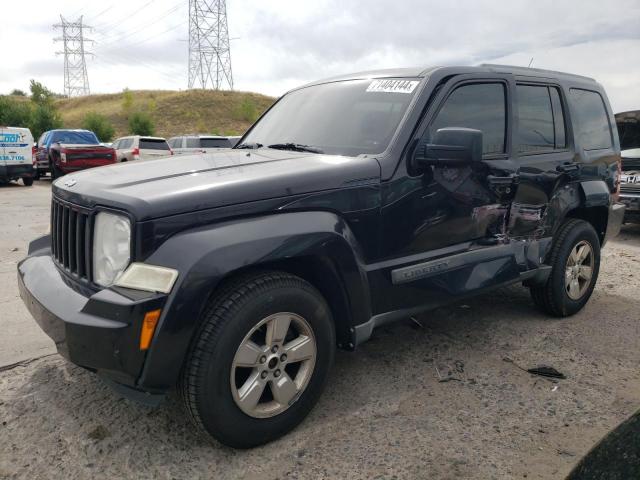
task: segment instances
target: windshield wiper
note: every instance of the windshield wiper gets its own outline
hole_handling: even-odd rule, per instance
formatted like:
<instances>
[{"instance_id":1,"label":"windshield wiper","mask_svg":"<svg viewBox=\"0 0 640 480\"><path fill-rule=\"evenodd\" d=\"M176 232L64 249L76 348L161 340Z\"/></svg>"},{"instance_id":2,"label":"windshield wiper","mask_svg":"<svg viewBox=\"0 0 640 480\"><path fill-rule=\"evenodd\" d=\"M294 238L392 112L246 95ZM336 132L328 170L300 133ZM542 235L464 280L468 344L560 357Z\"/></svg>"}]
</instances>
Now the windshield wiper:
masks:
<instances>
[{"instance_id":1,"label":"windshield wiper","mask_svg":"<svg viewBox=\"0 0 640 480\"><path fill-rule=\"evenodd\" d=\"M243 143L239 145L236 145L235 149L257 149L263 147L263 144L256 142L250 142L248 143Z\"/></svg>"},{"instance_id":2,"label":"windshield wiper","mask_svg":"<svg viewBox=\"0 0 640 480\"><path fill-rule=\"evenodd\" d=\"M324 152L320 149L313 146L295 143L278 143L274 144L268 145L268 148L283 150L287 150L304 152L319 153L319 154Z\"/></svg>"}]
</instances>

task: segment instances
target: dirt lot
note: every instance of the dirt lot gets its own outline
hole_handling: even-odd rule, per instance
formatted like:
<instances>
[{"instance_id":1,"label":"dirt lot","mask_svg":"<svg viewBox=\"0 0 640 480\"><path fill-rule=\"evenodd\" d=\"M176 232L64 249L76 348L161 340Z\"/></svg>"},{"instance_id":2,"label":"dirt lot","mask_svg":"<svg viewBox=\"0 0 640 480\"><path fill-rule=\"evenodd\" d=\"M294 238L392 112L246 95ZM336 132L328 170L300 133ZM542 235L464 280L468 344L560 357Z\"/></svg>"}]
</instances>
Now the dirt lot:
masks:
<instances>
[{"instance_id":1,"label":"dirt lot","mask_svg":"<svg viewBox=\"0 0 640 480\"><path fill-rule=\"evenodd\" d=\"M314 478L562 478L599 438L640 407L640 226L631 226L604 249L601 275L592 300L580 314L564 320L551 319L535 311L524 287L512 287L421 316L423 328L410 321L381 330L355 353L339 353L326 393L308 419L292 433L277 442L248 451L233 451L196 435L173 398L156 410L121 400L94 376L52 355L0 372L0 478L227 478L231 479ZM51 352L51 342L41 334L18 300L14 265L25 253L27 240L47 229L49 182L43 180L30 189L16 186L0 187L0 277L3 287L0 297L0 366ZM503 358L508 357L525 368L545 362L569 377L556 383L524 372ZM455 380L438 381L450 371Z\"/></svg>"}]
</instances>

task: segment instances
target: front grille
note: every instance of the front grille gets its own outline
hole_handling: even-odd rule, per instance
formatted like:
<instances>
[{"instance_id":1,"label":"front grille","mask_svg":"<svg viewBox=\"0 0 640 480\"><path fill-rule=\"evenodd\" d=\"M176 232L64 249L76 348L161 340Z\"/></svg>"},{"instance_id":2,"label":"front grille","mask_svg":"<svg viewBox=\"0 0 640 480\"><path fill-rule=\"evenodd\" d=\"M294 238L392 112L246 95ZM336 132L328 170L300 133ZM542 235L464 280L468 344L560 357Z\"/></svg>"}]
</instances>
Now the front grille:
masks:
<instances>
[{"instance_id":1,"label":"front grille","mask_svg":"<svg viewBox=\"0 0 640 480\"><path fill-rule=\"evenodd\" d=\"M640 158L627 158L623 157L622 160L622 171L625 172L625 171L638 170L640 169Z\"/></svg>"},{"instance_id":2,"label":"front grille","mask_svg":"<svg viewBox=\"0 0 640 480\"><path fill-rule=\"evenodd\" d=\"M621 183L620 186L620 192L623 193L629 193L640 194L640 183Z\"/></svg>"},{"instance_id":3,"label":"front grille","mask_svg":"<svg viewBox=\"0 0 640 480\"><path fill-rule=\"evenodd\" d=\"M72 275L82 279L89 279L91 237L90 218L90 212L78 206L62 202L54 197L52 198L51 225L52 257L59 266Z\"/></svg>"}]
</instances>

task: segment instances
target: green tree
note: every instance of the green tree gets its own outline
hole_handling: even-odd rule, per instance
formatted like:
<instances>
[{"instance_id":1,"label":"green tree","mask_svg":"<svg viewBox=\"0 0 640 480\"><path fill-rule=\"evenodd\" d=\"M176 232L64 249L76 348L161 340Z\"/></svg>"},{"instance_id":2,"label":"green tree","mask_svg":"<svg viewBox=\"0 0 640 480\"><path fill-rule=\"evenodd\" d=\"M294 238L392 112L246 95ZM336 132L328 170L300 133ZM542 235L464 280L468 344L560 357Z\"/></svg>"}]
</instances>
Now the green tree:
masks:
<instances>
[{"instance_id":1,"label":"green tree","mask_svg":"<svg viewBox=\"0 0 640 480\"><path fill-rule=\"evenodd\" d=\"M101 142L109 142L114 138L115 131L113 126L105 116L96 112L90 111L84 117L82 123L82 128L93 131Z\"/></svg>"},{"instance_id":2,"label":"green tree","mask_svg":"<svg viewBox=\"0 0 640 480\"><path fill-rule=\"evenodd\" d=\"M31 100L35 103L39 105L52 105L54 97L54 94L41 83L36 81L32 79L30 82Z\"/></svg>"},{"instance_id":3,"label":"green tree","mask_svg":"<svg viewBox=\"0 0 640 480\"><path fill-rule=\"evenodd\" d=\"M15 89L11 91L10 95L13 96L17 96L26 97L26 93L22 90L18 89Z\"/></svg>"},{"instance_id":4,"label":"green tree","mask_svg":"<svg viewBox=\"0 0 640 480\"><path fill-rule=\"evenodd\" d=\"M128 122L129 124L129 130L131 134L138 135L153 135L155 130L155 126L151 117L147 112L134 112L129 118Z\"/></svg>"},{"instance_id":5,"label":"green tree","mask_svg":"<svg viewBox=\"0 0 640 480\"><path fill-rule=\"evenodd\" d=\"M34 137L35 138L39 138L42 133L48 130L59 128L61 128L63 124L59 114L53 105L43 104L37 104L32 112L31 119L29 123L29 127Z\"/></svg>"}]
</instances>

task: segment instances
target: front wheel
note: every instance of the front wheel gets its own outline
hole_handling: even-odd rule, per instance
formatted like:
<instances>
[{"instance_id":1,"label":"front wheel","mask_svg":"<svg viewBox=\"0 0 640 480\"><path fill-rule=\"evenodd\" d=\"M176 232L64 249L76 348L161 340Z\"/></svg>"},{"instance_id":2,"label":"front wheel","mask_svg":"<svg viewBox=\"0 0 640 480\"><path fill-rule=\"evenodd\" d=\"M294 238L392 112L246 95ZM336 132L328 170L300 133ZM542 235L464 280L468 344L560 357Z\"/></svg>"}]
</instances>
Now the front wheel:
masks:
<instances>
[{"instance_id":1,"label":"front wheel","mask_svg":"<svg viewBox=\"0 0 640 480\"><path fill-rule=\"evenodd\" d=\"M53 180L55 180L63 176L64 174L64 172L54 164L53 163L51 170L52 181Z\"/></svg>"},{"instance_id":2,"label":"front wheel","mask_svg":"<svg viewBox=\"0 0 640 480\"><path fill-rule=\"evenodd\" d=\"M28 187L33 185L33 183L34 179L31 177L22 177L22 181L24 185Z\"/></svg>"},{"instance_id":3,"label":"front wheel","mask_svg":"<svg viewBox=\"0 0 640 480\"><path fill-rule=\"evenodd\" d=\"M283 272L268 272L245 277L231 284L213 299L203 315L200 330L191 348L182 376L180 388L186 410L194 423L222 443L237 448L250 448L278 438L292 429L305 418L318 399L323 389L335 353L335 332L330 309L318 291L301 278Z\"/></svg>"},{"instance_id":4,"label":"front wheel","mask_svg":"<svg viewBox=\"0 0 640 480\"><path fill-rule=\"evenodd\" d=\"M552 268L551 274L544 285L530 288L532 298L537 306L546 313L559 317L571 316L581 310L590 298L596 283L599 271L600 261L600 241L596 232L590 223L578 219L570 219L561 226L556 235L552 249L550 261Z\"/></svg>"}]
</instances>

